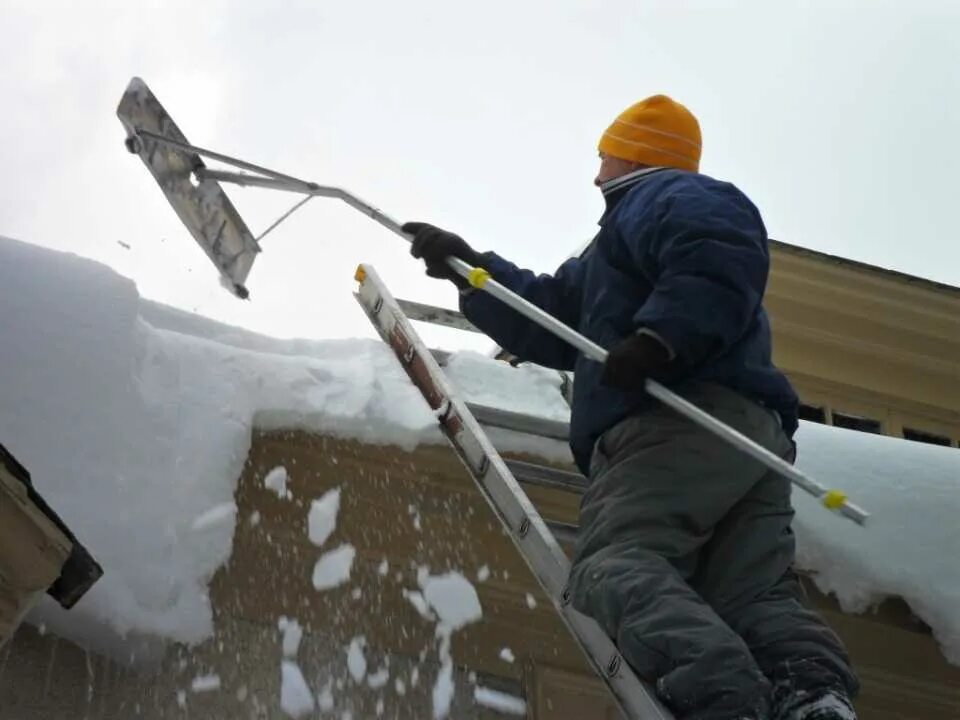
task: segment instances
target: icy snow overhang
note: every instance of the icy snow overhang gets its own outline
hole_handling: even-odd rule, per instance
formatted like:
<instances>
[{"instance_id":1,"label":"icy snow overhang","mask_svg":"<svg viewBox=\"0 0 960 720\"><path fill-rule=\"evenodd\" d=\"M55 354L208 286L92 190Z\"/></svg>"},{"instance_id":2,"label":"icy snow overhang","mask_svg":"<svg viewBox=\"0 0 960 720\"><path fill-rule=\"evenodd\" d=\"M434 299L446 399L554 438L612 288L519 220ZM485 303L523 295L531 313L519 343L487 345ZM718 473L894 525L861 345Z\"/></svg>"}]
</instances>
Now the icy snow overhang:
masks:
<instances>
[{"instance_id":1,"label":"icy snow overhang","mask_svg":"<svg viewBox=\"0 0 960 720\"><path fill-rule=\"evenodd\" d=\"M251 429L298 429L408 448L423 442L441 442L435 418L385 345L371 340L276 340L141 300L133 283L96 262L0 238L0 304L5 319L0 354L0 437L34 472L40 490L102 564L106 575L67 617L48 605L41 616L59 633L88 639L99 632L130 633L196 643L210 635L213 625L206 584L230 555L235 516L217 511L218 523L195 522L230 503L250 446ZM799 560L822 589L836 594L845 610L862 611L887 596L901 596L932 629L950 661L960 664L960 578L955 557L960 553L960 452L804 423L799 434L799 466L828 486L841 488L874 514L866 529L831 514L802 494L796 493ZM447 370L470 401L555 419L567 418L557 376L534 368L514 368L472 353L453 356ZM502 449L525 450L561 460L570 457L559 443L506 434L492 439Z\"/></svg>"}]
</instances>

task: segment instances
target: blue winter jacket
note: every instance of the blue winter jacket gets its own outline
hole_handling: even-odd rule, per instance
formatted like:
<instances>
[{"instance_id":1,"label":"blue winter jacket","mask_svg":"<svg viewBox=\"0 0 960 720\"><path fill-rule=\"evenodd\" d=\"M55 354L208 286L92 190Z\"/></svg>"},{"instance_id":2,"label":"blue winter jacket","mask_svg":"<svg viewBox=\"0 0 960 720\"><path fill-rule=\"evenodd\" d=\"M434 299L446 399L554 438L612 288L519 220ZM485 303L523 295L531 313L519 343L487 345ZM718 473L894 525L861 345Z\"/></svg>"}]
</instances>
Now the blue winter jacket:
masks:
<instances>
[{"instance_id":1,"label":"blue winter jacket","mask_svg":"<svg viewBox=\"0 0 960 720\"><path fill-rule=\"evenodd\" d=\"M608 206L597 235L580 257L568 260L551 276L520 269L493 252L482 254L483 265L496 280L607 349L644 327L667 342L676 356L669 369L657 379L679 390L688 381L715 381L778 411L785 429L791 437L797 426L797 397L788 380L772 365L770 327L762 302L769 269L768 238L758 210L735 186L700 174L659 168L636 172L603 186ZM601 384L602 365L579 354L574 348L508 308L487 294L475 291L461 295L461 307L468 319L519 359L554 368L576 371L569 441L577 464L586 475L595 441L608 427L656 402L642 391L628 392Z\"/></svg>"}]
</instances>

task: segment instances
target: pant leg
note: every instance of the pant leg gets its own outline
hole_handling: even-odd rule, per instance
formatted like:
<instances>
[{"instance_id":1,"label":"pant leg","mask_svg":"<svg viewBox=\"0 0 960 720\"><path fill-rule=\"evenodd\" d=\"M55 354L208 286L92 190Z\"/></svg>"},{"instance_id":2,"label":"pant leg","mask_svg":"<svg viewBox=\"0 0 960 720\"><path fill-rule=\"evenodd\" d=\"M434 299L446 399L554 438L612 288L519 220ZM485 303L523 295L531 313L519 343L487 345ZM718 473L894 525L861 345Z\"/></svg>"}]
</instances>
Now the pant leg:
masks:
<instances>
[{"instance_id":1,"label":"pant leg","mask_svg":"<svg viewBox=\"0 0 960 720\"><path fill-rule=\"evenodd\" d=\"M705 546L693 585L718 613L746 642L759 666L774 685L773 701L775 706L799 695L836 691L853 698L858 688L858 682L841 641L816 613L803 606L801 588L792 568L795 556L795 543L790 524L794 514L790 499L791 487L789 480L768 472L718 525L710 542ZM789 443L783 438L781 454L791 453Z\"/></svg>"},{"instance_id":2,"label":"pant leg","mask_svg":"<svg viewBox=\"0 0 960 720\"><path fill-rule=\"evenodd\" d=\"M765 716L771 687L744 642L686 582L697 575L702 549L708 544L721 520L766 473L762 466L669 409L658 408L630 418L610 430L599 440L591 472L591 482L581 504L581 522L570 581L574 607L596 619L615 640L622 654L642 677L655 682L663 700L681 717L707 720ZM691 400L759 442L769 446L773 434L761 420L772 416L735 393L716 386L699 386L684 394Z\"/></svg>"}]
</instances>

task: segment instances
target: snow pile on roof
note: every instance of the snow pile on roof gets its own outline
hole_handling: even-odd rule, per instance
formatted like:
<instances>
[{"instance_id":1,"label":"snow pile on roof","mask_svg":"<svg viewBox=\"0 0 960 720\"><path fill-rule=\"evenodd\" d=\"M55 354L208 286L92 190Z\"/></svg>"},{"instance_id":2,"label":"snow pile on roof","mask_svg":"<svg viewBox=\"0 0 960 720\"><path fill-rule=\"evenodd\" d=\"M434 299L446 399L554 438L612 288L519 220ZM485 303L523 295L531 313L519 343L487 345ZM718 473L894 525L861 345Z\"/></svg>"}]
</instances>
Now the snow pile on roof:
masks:
<instances>
[{"instance_id":1,"label":"snow pile on roof","mask_svg":"<svg viewBox=\"0 0 960 720\"><path fill-rule=\"evenodd\" d=\"M799 490L794 492L797 515L794 525L798 543L798 565L813 572L819 589L835 593L845 611L863 612L886 597L901 596L917 616L930 625L949 662L960 664L960 450L803 422L797 438L799 448L798 467L823 483L846 492L852 500L873 514L864 528L824 510L814 499Z\"/></svg>"},{"instance_id":2,"label":"snow pile on roof","mask_svg":"<svg viewBox=\"0 0 960 720\"><path fill-rule=\"evenodd\" d=\"M0 238L0 439L31 472L38 489L104 566L106 575L68 616L48 601L40 616L52 631L90 644L111 629L196 643L211 634L213 624L205 585L230 553L235 518L234 489L249 449L251 427L304 429L411 448L420 442L441 442L435 417L384 344L370 340L275 340L141 300L133 284L98 263ZM828 512L802 493L796 492L799 558L823 589L835 592L846 609L861 610L888 595L902 596L935 633L951 661L960 664L960 522L960 452L804 423L799 434L799 467L825 484L840 489L874 514L866 529ZM448 372L470 401L555 419L568 417L557 374L536 368L513 369L473 353L453 356ZM317 509L312 528L318 539L326 533L331 507ZM425 606L434 600L411 591Z\"/></svg>"},{"instance_id":3,"label":"snow pile on roof","mask_svg":"<svg viewBox=\"0 0 960 720\"><path fill-rule=\"evenodd\" d=\"M66 254L0 238L0 439L29 470L39 491L105 568L105 575L68 615L50 602L43 603L41 618L52 631L95 646L105 636L131 632L189 642L201 641L213 631L206 583L229 556L235 521L233 493L250 446L252 424L264 427L297 427L411 448L426 439L440 441L436 420L387 347L371 339L316 342L270 340L140 302L135 285L102 265ZM163 319L191 334L163 329ZM139 314L146 305L151 323Z\"/></svg>"}]
</instances>

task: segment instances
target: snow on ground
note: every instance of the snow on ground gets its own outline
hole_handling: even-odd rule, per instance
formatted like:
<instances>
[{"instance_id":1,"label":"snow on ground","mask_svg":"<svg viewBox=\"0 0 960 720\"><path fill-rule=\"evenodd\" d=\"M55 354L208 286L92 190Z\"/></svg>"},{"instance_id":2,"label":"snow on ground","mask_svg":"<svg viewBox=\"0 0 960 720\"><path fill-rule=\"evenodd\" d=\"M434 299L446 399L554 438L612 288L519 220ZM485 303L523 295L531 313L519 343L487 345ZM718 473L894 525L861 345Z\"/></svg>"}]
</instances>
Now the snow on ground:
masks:
<instances>
[{"instance_id":1,"label":"snow on ground","mask_svg":"<svg viewBox=\"0 0 960 720\"><path fill-rule=\"evenodd\" d=\"M36 486L106 569L105 575L68 615L47 599L31 620L89 646L106 635L156 636L195 644L213 632L206 583L229 556L234 525L233 494L250 446L251 428L295 428L406 448L441 440L435 417L384 344L366 340L277 340L227 326L140 299L133 283L96 262L0 238L0 439L31 472ZM902 596L935 633L951 661L960 664L960 578L955 562L960 549L960 451L803 423L799 435L799 467L823 483L843 490L874 514L865 529L828 512L801 492L796 492L799 559L823 589L836 593L846 609L863 610L888 595ZM474 353L453 355L447 373L470 401L559 420L568 418L557 373L533 367L512 368ZM561 459L570 457L562 443L499 431L490 434L497 447L530 450Z\"/></svg>"}]
</instances>

